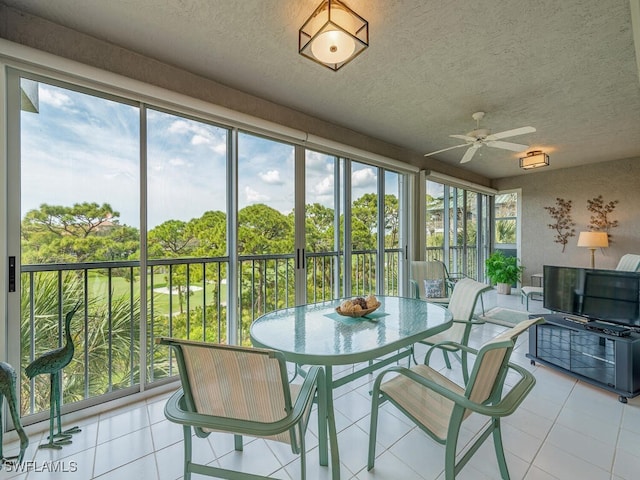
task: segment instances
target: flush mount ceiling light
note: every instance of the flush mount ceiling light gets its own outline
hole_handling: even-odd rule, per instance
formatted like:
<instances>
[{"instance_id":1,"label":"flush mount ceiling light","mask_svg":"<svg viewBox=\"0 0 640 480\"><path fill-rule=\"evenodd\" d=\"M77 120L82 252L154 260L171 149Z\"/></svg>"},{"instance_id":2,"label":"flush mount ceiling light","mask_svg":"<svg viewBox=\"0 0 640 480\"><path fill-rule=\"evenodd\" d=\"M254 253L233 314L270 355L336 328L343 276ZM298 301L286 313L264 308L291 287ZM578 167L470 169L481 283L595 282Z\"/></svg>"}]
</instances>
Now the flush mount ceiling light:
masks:
<instances>
[{"instance_id":1,"label":"flush mount ceiling light","mask_svg":"<svg viewBox=\"0 0 640 480\"><path fill-rule=\"evenodd\" d=\"M307 20L299 31L299 53L304 56L332 70L337 71L352 60L368 47L369 37L368 22L350 9L343 2L336 0L324 0Z\"/></svg>"},{"instance_id":2,"label":"flush mount ceiling light","mask_svg":"<svg viewBox=\"0 0 640 480\"><path fill-rule=\"evenodd\" d=\"M524 157L520 157L519 162L520 168L527 170L550 165L549 164L549 155L539 150L526 153L528 154Z\"/></svg>"}]
</instances>

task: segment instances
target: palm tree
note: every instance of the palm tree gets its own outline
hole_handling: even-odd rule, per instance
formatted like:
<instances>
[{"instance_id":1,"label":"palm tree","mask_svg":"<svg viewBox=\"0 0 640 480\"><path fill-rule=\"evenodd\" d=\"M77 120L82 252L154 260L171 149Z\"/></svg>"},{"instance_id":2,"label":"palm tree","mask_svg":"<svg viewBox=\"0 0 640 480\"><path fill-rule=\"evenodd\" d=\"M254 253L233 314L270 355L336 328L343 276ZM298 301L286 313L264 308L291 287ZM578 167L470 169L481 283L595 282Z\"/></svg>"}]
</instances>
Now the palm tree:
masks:
<instances>
[{"instance_id":1,"label":"palm tree","mask_svg":"<svg viewBox=\"0 0 640 480\"><path fill-rule=\"evenodd\" d=\"M111 297L111 303L100 297L87 295L87 300L74 318L71 328L75 351L72 361L63 371L62 399L64 403L74 402L138 383L140 379L139 362L139 338L140 304L138 294L132 299L127 296ZM58 281L58 272L38 272L33 275L33 289L21 288L21 365L27 365L36 357L45 352L59 347L61 339L61 312L69 311L73 306L85 298L83 280L77 271L68 271ZM49 408L49 386L45 376L36 377L31 384L22 371L21 414L35 413ZM33 406L30 399L33 391Z\"/></svg>"}]
</instances>

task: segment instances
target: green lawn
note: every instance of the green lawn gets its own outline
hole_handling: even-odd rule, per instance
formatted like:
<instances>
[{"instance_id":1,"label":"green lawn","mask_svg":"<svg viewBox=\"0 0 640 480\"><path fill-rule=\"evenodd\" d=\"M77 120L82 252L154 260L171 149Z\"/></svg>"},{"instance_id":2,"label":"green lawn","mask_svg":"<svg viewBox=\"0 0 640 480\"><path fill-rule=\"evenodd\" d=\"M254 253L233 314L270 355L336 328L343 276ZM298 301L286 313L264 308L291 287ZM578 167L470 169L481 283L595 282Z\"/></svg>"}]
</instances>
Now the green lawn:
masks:
<instances>
[{"instance_id":1,"label":"green lawn","mask_svg":"<svg viewBox=\"0 0 640 480\"><path fill-rule=\"evenodd\" d=\"M172 302L172 307L173 313L179 312L179 296L174 285L174 293L169 295L167 285L164 281L160 283L157 280L159 275L156 275L154 286L153 301L154 312L157 314L169 314L170 297ZM195 287L189 297L189 303L191 308L198 306L202 306L206 296L206 305L212 305L216 303L217 299L214 292L214 284L206 284L204 289L199 285L192 285ZM102 298L106 300L108 297L108 276L96 272L90 272L89 277L89 296L93 298ZM127 296L130 294L131 284L126 278L113 276L111 286L113 297ZM221 284L220 295L221 301L224 302L226 298L227 288L226 284ZM136 278L134 286L134 297L139 298L139 278ZM184 302L183 308L186 309L186 298L184 298ZM147 281L150 285L150 276ZM148 299L149 297L150 288L148 291Z\"/></svg>"}]
</instances>

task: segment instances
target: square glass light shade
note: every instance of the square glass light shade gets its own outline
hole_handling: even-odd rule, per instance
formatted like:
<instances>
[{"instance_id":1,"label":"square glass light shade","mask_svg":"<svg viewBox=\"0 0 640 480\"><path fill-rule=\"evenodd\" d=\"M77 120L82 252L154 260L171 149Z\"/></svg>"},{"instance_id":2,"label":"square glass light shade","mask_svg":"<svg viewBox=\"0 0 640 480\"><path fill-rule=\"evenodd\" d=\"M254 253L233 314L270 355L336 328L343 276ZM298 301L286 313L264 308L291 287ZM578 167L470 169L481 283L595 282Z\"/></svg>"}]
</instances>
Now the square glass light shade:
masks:
<instances>
[{"instance_id":1,"label":"square glass light shade","mask_svg":"<svg viewBox=\"0 0 640 480\"><path fill-rule=\"evenodd\" d=\"M299 53L308 58L335 71L347 64L366 49L369 41L368 22L350 9L343 3L337 0L324 0L307 20L299 31Z\"/></svg>"},{"instance_id":2,"label":"square glass light shade","mask_svg":"<svg viewBox=\"0 0 640 480\"><path fill-rule=\"evenodd\" d=\"M519 160L520 164L520 168L525 169L532 169L549 165L549 156L541 151L533 151L528 153L525 157L520 157Z\"/></svg>"}]
</instances>

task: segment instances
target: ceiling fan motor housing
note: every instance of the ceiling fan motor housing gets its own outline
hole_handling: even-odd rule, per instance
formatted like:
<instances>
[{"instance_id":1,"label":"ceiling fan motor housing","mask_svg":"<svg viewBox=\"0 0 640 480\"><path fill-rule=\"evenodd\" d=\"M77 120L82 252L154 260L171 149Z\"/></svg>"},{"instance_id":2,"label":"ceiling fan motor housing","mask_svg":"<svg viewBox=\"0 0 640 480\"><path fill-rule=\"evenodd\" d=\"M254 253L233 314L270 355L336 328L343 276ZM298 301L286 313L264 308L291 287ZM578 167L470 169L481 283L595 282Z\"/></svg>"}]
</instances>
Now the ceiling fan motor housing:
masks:
<instances>
[{"instance_id":1,"label":"ceiling fan motor housing","mask_svg":"<svg viewBox=\"0 0 640 480\"><path fill-rule=\"evenodd\" d=\"M467 136L476 138L476 139L480 140L484 140L491 133L489 129L486 129L482 128L480 129L476 129L468 133Z\"/></svg>"}]
</instances>

